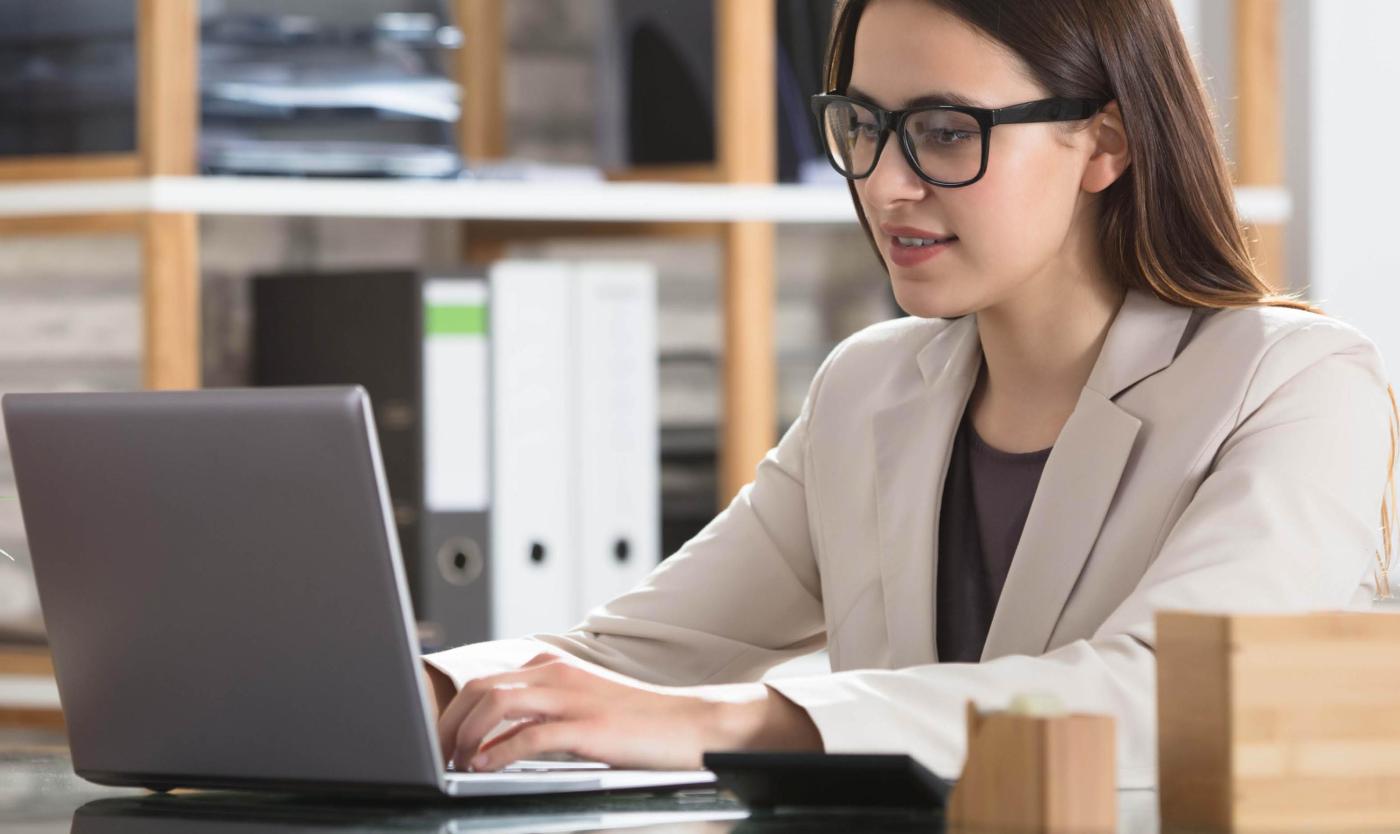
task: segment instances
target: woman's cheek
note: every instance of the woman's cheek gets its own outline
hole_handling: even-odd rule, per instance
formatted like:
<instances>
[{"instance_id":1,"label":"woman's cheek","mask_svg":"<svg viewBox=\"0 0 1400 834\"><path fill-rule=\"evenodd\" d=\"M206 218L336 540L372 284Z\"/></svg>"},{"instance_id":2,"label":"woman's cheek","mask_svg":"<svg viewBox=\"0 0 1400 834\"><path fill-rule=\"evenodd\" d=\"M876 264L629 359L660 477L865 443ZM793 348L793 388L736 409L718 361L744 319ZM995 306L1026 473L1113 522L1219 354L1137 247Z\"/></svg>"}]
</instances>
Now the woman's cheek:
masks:
<instances>
[{"instance_id":1,"label":"woman's cheek","mask_svg":"<svg viewBox=\"0 0 1400 834\"><path fill-rule=\"evenodd\" d=\"M954 224L961 241L968 243L964 256L989 277L994 274L1013 282L1036 269L1057 247L1053 243L1058 226L1063 237L1063 225L1044 215L1048 204L1044 191L1031 178L1022 179L1006 176L1011 171L1003 171L994 177L990 171L984 179L966 188L958 207L958 218Z\"/></svg>"}]
</instances>

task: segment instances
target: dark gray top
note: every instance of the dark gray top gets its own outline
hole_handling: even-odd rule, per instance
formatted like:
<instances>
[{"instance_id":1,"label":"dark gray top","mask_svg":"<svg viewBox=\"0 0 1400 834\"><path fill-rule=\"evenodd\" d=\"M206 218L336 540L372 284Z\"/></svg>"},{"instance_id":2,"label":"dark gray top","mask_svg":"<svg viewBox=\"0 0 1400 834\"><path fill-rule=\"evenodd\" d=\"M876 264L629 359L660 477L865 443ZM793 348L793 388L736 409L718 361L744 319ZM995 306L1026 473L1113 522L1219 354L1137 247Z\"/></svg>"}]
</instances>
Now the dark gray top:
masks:
<instances>
[{"instance_id":1,"label":"dark gray top","mask_svg":"<svg viewBox=\"0 0 1400 834\"><path fill-rule=\"evenodd\" d=\"M979 437L966 413L956 433L941 506L936 585L936 642L939 662L979 662L995 609L1003 587L1050 448L1026 453L1009 453L991 447Z\"/></svg>"}]
</instances>

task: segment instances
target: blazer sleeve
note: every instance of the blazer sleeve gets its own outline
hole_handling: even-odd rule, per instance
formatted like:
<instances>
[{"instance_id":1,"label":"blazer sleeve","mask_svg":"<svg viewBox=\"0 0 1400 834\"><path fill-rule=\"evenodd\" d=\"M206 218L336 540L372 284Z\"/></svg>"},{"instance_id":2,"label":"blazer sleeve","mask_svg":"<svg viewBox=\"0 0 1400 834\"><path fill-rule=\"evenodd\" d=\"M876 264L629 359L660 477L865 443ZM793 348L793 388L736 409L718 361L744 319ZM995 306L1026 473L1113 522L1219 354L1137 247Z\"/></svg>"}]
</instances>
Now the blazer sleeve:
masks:
<instances>
[{"instance_id":1,"label":"blazer sleeve","mask_svg":"<svg viewBox=\"0 0 1400 834\"><path fill-rule=\"evenodd\" d=\"M819 579L811 538L804 483L807 454L807 426L827 368L843 347L835 348L815 375L797 419L758 465L755 477L703 530L662 563L637 588L592 611L582 623L569 632L471 644L425 656L424 661L446 674L459 689L470 678L515 668L542 651L560 651L588 663L649 683L674 686L754 680L777 663L824 647L826 637Z\"/></svg>"},{"instance_id":2,"label":"blazer sleeve","mask_svg":"<svg viewBox=\"0 0 1400 834\"><path fill-rule=\"evenodd\" d=\"M1091 636L1038 656L1008 656L977 664L935 664L888 671L856 671L772 681L767 684L806 709L818 726L827 750L910 752L941 775L958 775L965 755L965 705L969 699L986 708L1004 708L1013 695L1025 691L1054 693L1071 709L1116 716L1120 787L1152 787L1156 781L1154 611L1165 608L1239 612L1295 612L1369 605L1366 589L1380 543L1379 512L1389 464L1389 402L1379 356L1371 344L1357 337L1318 356L1316 345L1289 350L1288 341L1309 338L1296 331L1285 336L1262 357L1233 424L1209 471L1136 588Z\"/></svg>"}]
</instances>

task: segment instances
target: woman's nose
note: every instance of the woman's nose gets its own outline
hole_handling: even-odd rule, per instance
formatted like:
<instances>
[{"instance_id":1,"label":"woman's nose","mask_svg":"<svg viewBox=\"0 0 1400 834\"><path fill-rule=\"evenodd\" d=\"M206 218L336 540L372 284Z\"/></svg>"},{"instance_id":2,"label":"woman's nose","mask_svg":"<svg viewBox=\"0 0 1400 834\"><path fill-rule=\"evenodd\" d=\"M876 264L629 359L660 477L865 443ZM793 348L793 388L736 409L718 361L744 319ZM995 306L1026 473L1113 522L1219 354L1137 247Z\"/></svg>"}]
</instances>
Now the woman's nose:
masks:
<instances>
[{"instance_id":1,"label":"woman's nose","mask_svg":"<svg viewBox=\"0 0 1400 834\"><path fill-rule=\"evenodd\" d=\"M864 181L867 202L879 208L903 201L917 201L925 196L927 185L912 169L904 155L897 136L891 134L879 155L875 167Z\"/></svg>"}]
</instances>

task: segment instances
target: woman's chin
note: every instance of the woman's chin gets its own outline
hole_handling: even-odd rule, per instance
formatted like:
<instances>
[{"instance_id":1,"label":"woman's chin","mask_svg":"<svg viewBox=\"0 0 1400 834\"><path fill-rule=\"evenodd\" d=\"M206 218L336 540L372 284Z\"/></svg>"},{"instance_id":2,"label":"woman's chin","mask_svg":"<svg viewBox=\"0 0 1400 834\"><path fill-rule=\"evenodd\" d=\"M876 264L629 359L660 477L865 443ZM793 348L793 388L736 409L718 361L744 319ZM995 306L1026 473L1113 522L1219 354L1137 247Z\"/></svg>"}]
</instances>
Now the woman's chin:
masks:
<instances>
[{"instance_id":1,"label":"woman's chin","mask_svg":"<svg viewBox=\"0 0 1400 834\"><path fill-rule=\"evenodd\" d=\"M896 279L892 282L896 303L908 315L921 318L953 318L963 316L976 311L978 305L969 300L953 297L947 292L934 289L927 284L906 284Z\"/></svg>"}]
</instances>

